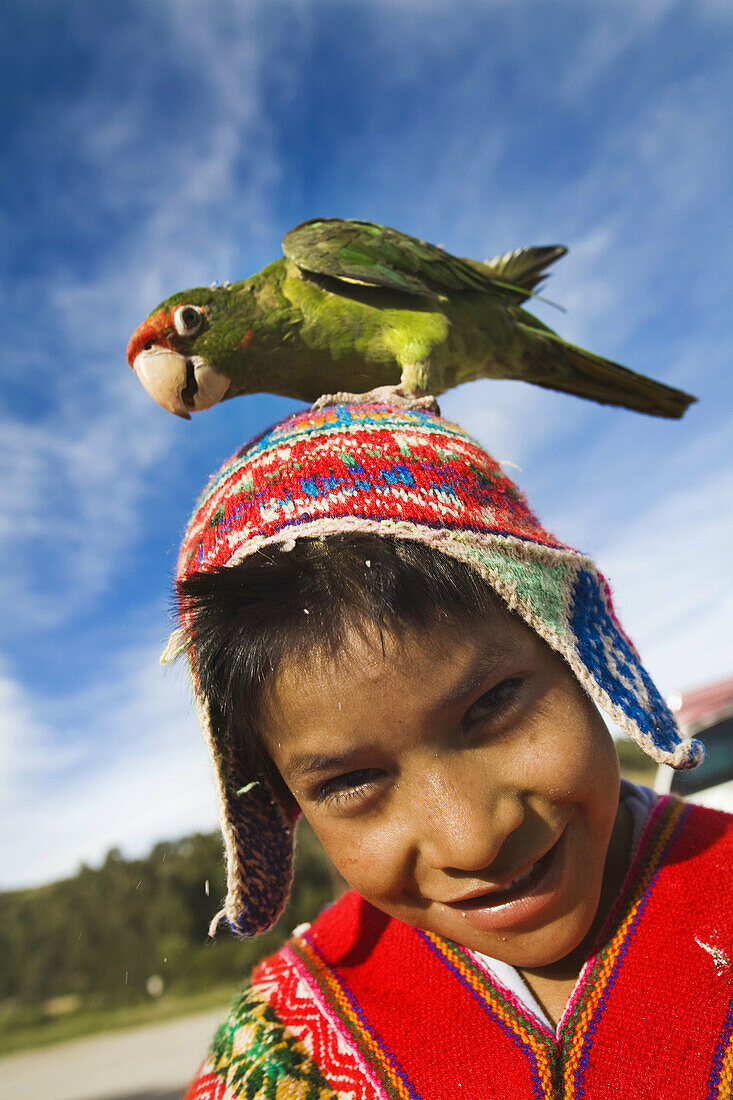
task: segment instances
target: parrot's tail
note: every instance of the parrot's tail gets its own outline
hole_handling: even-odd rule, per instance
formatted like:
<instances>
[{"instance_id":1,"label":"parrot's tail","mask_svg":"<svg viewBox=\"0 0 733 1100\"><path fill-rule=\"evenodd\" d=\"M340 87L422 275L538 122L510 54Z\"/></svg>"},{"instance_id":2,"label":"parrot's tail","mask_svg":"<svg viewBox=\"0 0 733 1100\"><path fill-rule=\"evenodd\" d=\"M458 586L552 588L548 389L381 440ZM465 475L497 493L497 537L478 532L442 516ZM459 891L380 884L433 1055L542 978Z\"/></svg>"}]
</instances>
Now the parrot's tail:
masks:
<instances>
[{"instance_id":1,"label":"parrot's tail","mask_svg":"<svg viewBox=\"0 0 733 1100\"><path fill-rule=\"evenodd\" d=\"M517 326L524 336L520 377L524 380L543 387L573 394L599 403L620 406L649 415L670 418L680 418L697 398L682 391L666 385L566 342L560 337L544 328L538 330L521 323Z\"/></svg>"},{"instance_id":2,"label":"parrot's tail","mask_svg":"<svg viewBox=\"0 0 733 1100\"><path fill-rule=\"evenodd\" d=\"M507 291L507 297L520 303L532 296L532 290L547 278L547 268L567 253L567 247L560 245L549 245L520 248L482 262L468 259L463 261L479 270Z\"/></svg>"}]
</instances>

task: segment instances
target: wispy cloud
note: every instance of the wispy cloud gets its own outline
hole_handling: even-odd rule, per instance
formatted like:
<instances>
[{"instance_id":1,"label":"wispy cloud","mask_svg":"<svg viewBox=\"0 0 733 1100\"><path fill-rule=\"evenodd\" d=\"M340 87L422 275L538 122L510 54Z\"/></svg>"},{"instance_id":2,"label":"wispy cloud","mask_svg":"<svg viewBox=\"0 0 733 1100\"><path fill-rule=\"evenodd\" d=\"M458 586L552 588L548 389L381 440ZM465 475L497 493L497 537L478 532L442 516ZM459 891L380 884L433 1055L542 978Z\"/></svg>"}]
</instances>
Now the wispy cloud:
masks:
<instances>
[{"instance_id":1,"label":"wispy cloud","mask_svg":"<svg viewBox=\"0 0 733 1100\"><path fill-rule=\"evenodd\" d=\"M53 713L50 699L39 705L10 677L0 678L0 740L4 754L0 808L0 889L35 884L75 872L81 861L97 865L110 847L119 846L128 854L142 854L155 839L177 837L194 830L212 830L216 824L215 802L203 741L194 716L182 669L160 669L156 645L121 651L110 660L102 679L68 693L61 701L63 720Z\"/></svg>"},{"instance_id":2,"label":"wispy cloud","mask_svg":"<svg viewBox=\"0 0 733 1100\"><path fill-rule=\"evenodd\" d=\"M665 691L694 688L730 676L733 658L731 650L731 622L733 618L733 592L726 578L730 568L730 548L733 543L733 478L730 468L711 472L703 483L687 483L650 507L645 514L609 539L602 552L604 568L614 580L619 613L649 667Z\"/></svg>"},{"instance_id":3,"label":"wispy cloud","mask_svg":"<svg viewBox=\"0 0 733 1100\"><path fill-rule=\"evenodd\" d=\"M559 86L560 93L574 102L589 94L597 82L622 62L624 55L636 45L640 39L655 34L660 24L679 4L679 0L650 0L642 5L624 0L611 0L589 19L582 3L573 5L584 20L584 33L581 34L573 60Z\"/></svg>"},{"instance_id":4,"label":"wispy cloud","mask_svg":"<svg viewBox=\"0 0 733 1100\"><path fill-rule=\"evenodd\" d=\"M48 629L59 624L101 592L124 560L138 536L137 511L153 466L166 452L167 432L159 432L145 403L130 395L119 380L106 385L93 404L82 400L82 411L67 409L34 424L6 417L0 425L0 460L10 474L0 484L0 537L6 569L0 581L0 597L6 610L5 631Z\"/></svg>"}]
</instances>

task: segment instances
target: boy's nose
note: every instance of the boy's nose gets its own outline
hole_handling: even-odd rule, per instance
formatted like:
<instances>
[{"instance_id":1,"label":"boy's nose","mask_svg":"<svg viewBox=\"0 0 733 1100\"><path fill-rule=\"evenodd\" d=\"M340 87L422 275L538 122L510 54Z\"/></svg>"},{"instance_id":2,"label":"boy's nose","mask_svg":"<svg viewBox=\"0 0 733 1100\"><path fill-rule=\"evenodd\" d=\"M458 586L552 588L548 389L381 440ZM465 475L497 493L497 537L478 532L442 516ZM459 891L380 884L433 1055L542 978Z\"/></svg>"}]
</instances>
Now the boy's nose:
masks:
<instances>
[{"instance_id":1,"label":"boy's nose","mask_svg":"<svg viewBox=\"0 0 733 1100\"><path fill-rule=\"evenodd\" d=\"M524 810L521 799L516 792L505 790L490 790L479 783L469 791L448 780L435 779L426 783L421 807L418 815L421 859L431 869L477 872L491 866L510 834L521 825L524 818Z\"/></svg>"}]
</instances>

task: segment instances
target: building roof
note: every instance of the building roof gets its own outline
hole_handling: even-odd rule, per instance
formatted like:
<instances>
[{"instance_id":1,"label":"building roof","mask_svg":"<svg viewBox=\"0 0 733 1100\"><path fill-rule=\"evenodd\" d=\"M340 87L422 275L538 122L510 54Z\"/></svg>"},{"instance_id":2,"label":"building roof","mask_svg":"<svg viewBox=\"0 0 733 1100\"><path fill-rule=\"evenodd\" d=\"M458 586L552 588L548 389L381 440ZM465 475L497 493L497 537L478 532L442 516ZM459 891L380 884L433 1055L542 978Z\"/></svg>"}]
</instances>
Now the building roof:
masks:
<instances>
[{"instance_id":1,"label":"building roof","mask_svg":"<svg viewBox=\"0 0 733 1100\"><path fill-rule=\"evenodd\" d=\"M733 677L698 689L673 696L668 701L676 712L676 716L680 724L686 732L693 733L722 720L733 713Z\"/></svg>"}]
</instances>

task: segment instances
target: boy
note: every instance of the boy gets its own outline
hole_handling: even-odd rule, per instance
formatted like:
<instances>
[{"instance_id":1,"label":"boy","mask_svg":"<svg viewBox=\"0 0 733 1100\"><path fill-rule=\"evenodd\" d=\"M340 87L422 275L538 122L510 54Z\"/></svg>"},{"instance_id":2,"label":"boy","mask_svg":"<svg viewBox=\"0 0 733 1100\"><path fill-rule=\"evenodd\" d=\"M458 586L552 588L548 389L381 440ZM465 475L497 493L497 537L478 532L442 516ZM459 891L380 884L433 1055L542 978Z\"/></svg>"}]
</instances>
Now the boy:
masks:
<instances>
[{"instance_id":1,"label":"boy","mask_svg":"<svg viewBox=\"0 0 733 1100\"><path fill-rule=\"evenodd\" d=\"M188 1098L294 1098L607 1097L730 1096L733 1088L733 926L727 897L733 828L728 817L620 783L616 755L596 703L657 761L690 768L702 758L702 745L684 739L613 614L607 587L591 562L546 532L500 467L461 431L429 412L363 404L297 414L249 444L209 483L186 533L177 572L183 644L190 655L200 714L214 764L228 867L228 893L223 913L233 930L248 936L272 927L288 898L295 820L304 812L342 876L355 888L261 965L217 1037Z\"/></svg>"}]
</instances>

